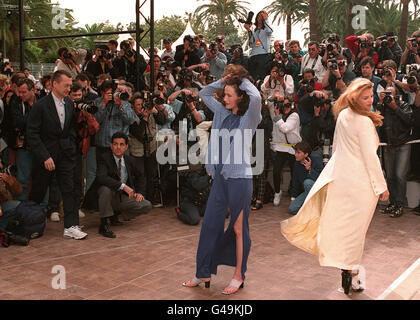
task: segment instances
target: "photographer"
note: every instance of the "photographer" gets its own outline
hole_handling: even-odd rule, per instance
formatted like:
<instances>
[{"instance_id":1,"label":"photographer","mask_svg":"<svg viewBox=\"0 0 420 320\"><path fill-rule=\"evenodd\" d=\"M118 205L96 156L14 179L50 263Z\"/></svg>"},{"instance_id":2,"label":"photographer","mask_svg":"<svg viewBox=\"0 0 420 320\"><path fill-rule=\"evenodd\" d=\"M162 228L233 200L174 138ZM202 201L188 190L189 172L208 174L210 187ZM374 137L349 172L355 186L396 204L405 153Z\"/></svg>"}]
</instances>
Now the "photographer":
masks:
<instances>
[{"instance_id":1,"label":"photographer","mask_svg":"<svg viewBox=\"0 0 420 320\"><path fill-rule=\"evenodd\" d=\"M107 46L109 50L110 55L111 54L113 60L117 55L118 53L118 41L114 39L110 39L112 40L109 40Z\"/></svg>"},{"instance_id":2,"label":"photographer","mask_svg":"<svg viewBox=\"0 0 420 320\"><path fill-rule=\"evenodd\" d=\"M283 64L279 64L275 62L271 62L270 75L266 76L263 84L261 87L261 91L269 97L273 97L274 95L289 96L293 96L294 90L294 84L292 76L285 73L285 68ZM274 118L273 102L271 100L269 104L270 115Z\"/></svg>"},{"instance_id":3,"label":"photographer","mask_svg":"<svg viewBox=\"0 0 420 320\"><path fill-rule=\"evenodd\" d=\"M112 136L115 132L122 132L128 135L129 127L136 119L133 109L128 101L129 97L128 93L119 91L117 91L117 85L111 81L105 81L102 85L100 91L102 96L95 100L96 105L98 109L94 116L100 125L100 128L95 137L96 151L97 161L103 153L108 151Z\"/></svg>"},{"instance_id":4,"label":"photographer","mask_svg":"<svg viewBox=\"0 0 420 320\"><path fill-rule=\"evenodd\" d=\"M116 58L112 62L114 67L111 72L112 79L116 79L122 77L127 81L133 84L137 84L136 57L136 53L133 49L129 41L125 40L120 43L120 50ZM138 54L140 69L140 88L135 89L140 90L145 89L145 85L143 75L147 67L147 64L144 58L141 54ZM106 145L109 146L109 143Z\"/></svg>"},{"instance_id":5,"label":"photographer","mask_svg":"<svg viewBox=\"0 0 420 320\"><path fill-rule=\"evenodd\" d=\"M297 91L295 95L295 103L299 103L301 98L315 90L316 90L320 91L324 89L322 83L317 81L316 77L315 76L315 71L312 69L307 68L303 70L303 74L302 75L303 79L298 83Z\"/></svg>"},{"instance_id":6,"label":"photographer","mask_svg":"<svg viewBox=\"0 0 420 320\"><path fill-rule=\"evenodd\" d=\"M221 52L219 52L219 47L216 42L212 42L209 46L205 55L201 58L201 62L204 63L209 63L210 67L210 74L216 78L217 80L221 78L225 68L227 64L227 59L225 55Z\"/></svg>"},{"instance_id":7,"label":"photographer","mask_svg":"<svg viewBox=\"0 0 420 320\"><path fill-rule=\"evenodd\" d=\"M278 49L283 47L279 44L279 43L278 39L274 44L275 48L276 51L272 54L270 56L270 62L273 61L277 63L282 64L285 66L285 72L290 75L294 78L298 76L299 70L298 66L294 63L294 58L287 53L287 51L283 50L278 51ZM266 66L270 69L271 65L269 62ZM269 73L270 71L268 68L267 72ZM277 42L277 47L276 45Z\"/></svg>"},{"instance_id":8,"label":"photographer","mask_svg":"<svg viewBox=\"0 0 420 320\"><path fill-rule=\"evenodd\" d=\"M40 99L47 95L51 92L51 79L52 75L50 74L46 74L48 75L44 75L41 79L41 82L42 88L38 97L38 99Z\"/></svg>"},{"instance_id":9,"label":"photographer","mask_svg":"<svg viewBox=\"0 0 420 320\"><path fill-rule=\"evenodd\" d=\"M5 62L2 67L1 73L4 74L10 78L14 72L14 70L11 64L9 63L11 62Z\"/></svg>"},{"instance_id":10,"label":"photographer","mask_svg":"<svg viewBox=\"0 0 420 320\"><path fill-rule=\"evenodd\" d=\"M324 78L322 82L323 87L327 90L332 91L333 99L337 100L342 93L346 90L348 85L356 78L355 74L351 71L347 69L347 61L345 57L341 55L337 55L336 58L328 60L327 65L327 71Z\"/></svg>"},{"instance_id":11,"label":"photographer","mask_svg":"<svg viewBox=\"0 0 420 320\"><path fill-rule=\"evenodd\" d=\"M59 60L55 71L68 71L72 76L73 81L81 71L78 66L82 63L86 56L87 51L83 49L79 49L74 51L70 51L67 47L60 47L58 51Z\"/></svg>"},{"instance_id":12,"label":"photographer","mask_svg":"<svg viewBox=\"0 0 420 320\"><path fill-rule=\"evenodd\" d=\"M143 182L144 186L140 187L140 192L156 206L161 201L157 199L156 185L157 165L156 157L158 125L165 125L166 119L163 110L163 99L159 97L148 96L146 93L140 93L138 92L133 95L131 102L136 116L136 120L129 128L129 147L130 155L135 159L135 163L142 176L147 177Z\"/></svg>"},{"instance_id":13,"label":"photographer","mask_svg":"<svg viewBox=\"0 0 420 320\"><path fill-rule=\"evenodd\" d=\"M0 176L0 232L6 230L8 226L9 222L15 220L16 209L20 202L12 199L22 193L22 186L11 173L10 170L4 170L2 163L0 161L0 167L1 171Z\"/></svg>"},{"instance_id":14,"label":"photographer","mask_svg":"<svg viewBox=\"0 0 420 320\"><path fill-rule=\"evenodd\" d=\"M183 40L184 43L181 45L177 45L174 59L178 64L179 66L188 68L189 66L198 64L200 63L200 59L199 55L198 50L194 45L192 36L188 35L186 35Z\"/></svg>"},{"instance_id":15,"label":"photographer","mask_svg":"<svg viewBox=\"0 0 420 320\"><path fill-rule=\"evenodd\" d=\"M313 119L315 107L322 107L326 101L328 103L328 95L323 91L317 90L313 90L309 93L307 93L299 100L299 114L301 126L301 133L302 139L306 141L310 141L313 139L311 131L311 123Z\"/></svg>"},{"instance_id":16,"label":"photographer","mask_svg":"<svg viewBox=\"0 0 420 320\"><path fill-rule=\"evenodd\" d=\"M420 66L420 45L419 47L420 39L420 30L414 32L411 36L406 42L406 47L402 55L401 59L402 73L406 72L406 66L408 65L415 64L419 64Z\"/></svg>"},{"instance_id":17,"label":"photographer","mask_svg":"<svg viewBox=\"0 0 420 320\"><path fill-rule=\"evenodd\" d=\"M394 60L398 67L401 61L402 53L402 49L397 42L397 38L393 32L386 32L384 35L377 38L375 44L375 49L379 55L379 62L386 60Z\"/></svg>"},{"instance_id":18,"label":"photographer","mask_svg":"<svg viewBox=\"0 0 420 320\"><path fill-rule=\"evenodd\" d=\"M106 74L110 73L113 67L112 62L113 56L110 52L109 48L105 45L102 45L95 49L95 55L89 63L88 63L85 71L91 73L94 77L96 80L98 76L102 74Z\"/></svg>"},{"instance_id":19,"label":"photographer","mask_svg":"<svg viewBox=\"0 0 420 320\"><path fill-rule=\"evenodd\" d=\"M26 78L21 78L17 83L18 90L20 99L14 99L11 103L10 113L11 112L12 125L17 133L16 147L17 149L17 179L22 185L23 191L16 200L27 200L28 188L30 183L32 166L32 155L27 145L27 136L26 129L28 118L32 108L36 101L34 82Z\"/></svg>"},{"instance_id":20,"label":"photographer","mask_svg":"<svg viewBox=\"0 0 420 320\"><path fill-rule=\"evenodd\" d=\"M325 99L313 106L313 116L309 126L308 142L313 150L313 152L324 158L324 163L328 162L330 156L330 146L332 146L335 127L335 119L332 110L332 104L330 99ZM328 148L324 150L323 148Z\"/></svg>"},{"instance_id":21,"label":"photographer","mask_svg":"<svg viewBox=\"0 0 420 320\"><path fill-rule=\"evenodd\" d=\"M295 144L301 141L302 139L299 132L300 130L300 123L299 116L293 106L290 98L276 95L276 100L274 104L275 117L274 120L274 126L273 130L271 148L275 153L273 167L273 178L275 193L273 203L277 207L280 203L282 191L280 189L281 183L282 170L287 161L290 168L290 171L293 176L293 169L295 160L294 156L295 152L293 148Z\"/></svg>"},{"instance_id":22,"label":"photographer","mask_svg":"<svg viewBox=\"0 0 420 320\"><path fill-rule=\"evenodd\" d=\"M350 50L351 49L341 47L340 39L339 35L338 35L334 33L327 38L327 44L325 47L324 54L322 54L324 61L324 63L327 63L329 59L336 59L340 55L344 56L347 62L347 69L351 71L352 71L353 67L352 60L352 54Z\"/></svg>"},{"instance_id":23,"label":"photographer","mask_svg":"<svg viewBox=\"0 0 420 320\"><path fill-rule=\"evenodd\" d=\"M240 65L244 67L247 71L249 68L249 58L243 55L243 50L241 45L235 45L231 47L232 60L231 58L230 63L231 64L236 65Z\"/></svg>"},{"instance_id":24,"label":"photographer","mask_svg":"<svg viewBox=\"0 0 420 320\"><path fill-rule=\"evenodd\" d=\"M251 29L252 22L251 21L253 13L248 15L248 19L245 21L244 28L248 31L249 45L251 47L250 64L250 73L255 81L264 79L266 75L265 68L269 58L270 40L273 30L268 21L268 13L263 10L258 13L255 20L255 28L253 32Z\"/></svg>"},{"instance_id":25,"label":"photographer","mask_svg":"<svg viewBox=\"0 0 420 320\"><path fill-rule=\"evenodd\" d=\"M361 63L365 57L370 57L374 60L374 68L378 63L379 59L379 55L377 53L373 48L373 43L374 39L373 35L369 33L366 33L360 36L351 36L347 37L345 41L347 46L351 51L353 55L354 59L354 71L357 76L361 76Z\"/></svg>"},{"instance_id":26,"label":"photographer","mask_svg":"<svg viewBox=\"0 0 420 320\"><path fill-rule=\"evenodd\" d=\"M201 86L194 81L194 75L193 71L186 68L184 68L179 71L177 82L177 85L174 90L174 93L183 89L188 89L188 90L193 92L198 95ZM172 93L168 100L174 100L175 98L171 99ZM206 69L208 68L201 64L203 70L205 67ZM197 67L201 65L196 65Z\"/></svg>"},{"instance_id":27,"label":"photographer","mask_svg":"<svg viewBox=\"0 0 420 320\"><path fill-rule=\"evenodd\" d=\"M174 61L175 56L175 52L172 48L172 41L170 38L167 38L163 39L163 44L165 48L165 49L161 55L161 58L163 61L164 57L168 56L172 58Z\"/></svg>"},{"instance_id":28,"label":"photographer","mask_svg":"<svg viewBox=\"0 0 420 320\"><path fill-rule=\"evenodd\" d=\"M403 213L403 207L407 205L406 192L406 176L408 172L411 146L406 143L412 139L411 135L413 122L413 114L411 106L406 103L401 103L396 97L396 88L392 87L387 87L385 91L381 93L378 108L383 116L383 124L379 132L381 141L388 144L384 149L385 168L388 187L390 194L390 203L383 212L393 218L400 217Z\"/></svg>"},{"instance_id":29,"label":"photographer","mask_svg":"<svg viewBox=\"0 0 420 320\"><path fill-rule=\"evenodd\" d=\"M227 64L228 64L232 63L230 62L232 58L232 54L226 49L225 44L225 39L224 35L220 35L216 37L215 42L216 42L220 53L222 53L226 56L227 60ZM198 42L197 48L199 47L199 43L200 43L198 36L197 36L193 39L197 39L197 44Z\"/></svg>"},{"instance_id":30,"label":"photographer","mask_svg":"<svg viewBox=\"0 0 420 320\"><path fill-rule=\"evenodd\" d=\"M319 43L315 41L312 41L308 43L308 48L309 52L302 58L301 73L306 69L309 68L315 71L315 75L318 80L318 81L322 82L323 79L326 72L326 70L324 66L322 58L320 55L320 47Z\"/></svg>"}]
</instances>

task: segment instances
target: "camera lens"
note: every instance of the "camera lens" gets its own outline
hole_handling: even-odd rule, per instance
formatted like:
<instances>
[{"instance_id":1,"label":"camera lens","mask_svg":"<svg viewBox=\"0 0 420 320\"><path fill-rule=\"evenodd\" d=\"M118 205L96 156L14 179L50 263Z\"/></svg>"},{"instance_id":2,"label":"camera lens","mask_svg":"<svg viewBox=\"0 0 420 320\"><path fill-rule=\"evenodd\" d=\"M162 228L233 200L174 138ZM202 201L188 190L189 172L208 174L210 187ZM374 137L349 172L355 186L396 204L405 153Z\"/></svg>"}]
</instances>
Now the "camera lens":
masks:
<instances>
[{"instance_id":1,"label":"camera lens","mask_svg":"<svg viewBox=\"0 0 420 320\"><path fill-rule=\"evenodd\" d=\"M416 77L412 76L411 76L407 78L407 82L410 86L411 85L415 84L416 80Z\"/></svg>"}]
</instances>

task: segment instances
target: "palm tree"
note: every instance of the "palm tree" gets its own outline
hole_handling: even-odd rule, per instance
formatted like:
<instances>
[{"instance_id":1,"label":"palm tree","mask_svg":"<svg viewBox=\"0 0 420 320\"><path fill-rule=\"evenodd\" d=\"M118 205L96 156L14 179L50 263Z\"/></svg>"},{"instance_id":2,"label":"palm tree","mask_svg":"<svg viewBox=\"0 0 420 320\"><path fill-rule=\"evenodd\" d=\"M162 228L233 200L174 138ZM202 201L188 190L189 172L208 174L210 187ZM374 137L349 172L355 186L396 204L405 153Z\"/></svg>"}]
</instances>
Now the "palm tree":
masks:
<instances>
[{"instance_id":1,"label":"palm tree","mask_svg":"<svg viewBox=\"0 0 420 320\"><path fill-rule=\"evenodd\" d=\"M105 32L122 31L123 27L120 22L116 27L109 24L108 20L106 23L95 23L91 25L86 24L84 28L79 28L79 32L84 34L89 33L100 33ZM80 47L86 49L95 49L95 45L94 41L98 39L102 39L106 40L111 39L117 39L119 35L108 35L104 36L91 36L79 38L75 39L75 44Z\"/></svg>"},{"instance_id":2,"label":"palm tree","mask_svg":"<svg viewBox=\"0 0 420 320\"><path fill-rule=\"evenodd\" d=\"M217 24L219 28L219 33L225 35L225 26L227 23L231 23L235 20L237 20L242 17L246 17L248 9L247 9L246 5L249 5L249 2L240 0L208 0L207 4L200 5L194 12L194 18L199 21L203 23L209 23L212 19L216 18Z\"/></svg>"},{"instance_id":3,"label":"palm tree","mask_svg":"<svg viewBox=\"0 0 420 320\"><path fill-rule=\"evenodd\" d=\"M402 11L401 24L399 35L399 41L400 45L404 50L406 43L408 29L409 13L409 5L411 1L412 0L401 0L402 7ZM415 12L418 5L418 1L414 0L415 10Z\"/></svg>"},{"instance_id":4,"label":"palm tree","mask_svg":"<svg viewBox=\"0 0 420 320\"><path fill-rule=\"evenodd\" d=\"M308 6L307 1L291 0L275 0L269 5L264 8L269 15L274 14L273 23L277 20L277 24L280 24L282 21L286 23L286 36L287 40L291 39L291 35L292 25L303 19L303 17L307 15Z\"/></svg>"},{"instance_id":5,"label":"palm tree","mask_svg":"<svg viewBox=\"0 0 420 320\"><path fill-rule=\"evenodd\" d=\"M321 27L318 13L319 13L318 5L318 1L316 0L310 0L309 3L309 14L310 34L310 39L316 41L320 42L322 38L321 29Z\"/></svg>"}]
</instances>

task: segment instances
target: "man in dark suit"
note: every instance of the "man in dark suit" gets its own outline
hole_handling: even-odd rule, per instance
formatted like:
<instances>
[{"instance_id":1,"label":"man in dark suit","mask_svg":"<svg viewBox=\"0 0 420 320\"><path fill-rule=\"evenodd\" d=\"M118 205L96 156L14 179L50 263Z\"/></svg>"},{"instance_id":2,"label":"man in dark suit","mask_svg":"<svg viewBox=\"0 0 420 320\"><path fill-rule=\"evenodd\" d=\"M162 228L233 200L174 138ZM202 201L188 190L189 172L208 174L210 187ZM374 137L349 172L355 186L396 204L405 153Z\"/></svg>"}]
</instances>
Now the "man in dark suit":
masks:
<instances>
[{"instance_id":1,"label":"man in dark suit","mask_svg":"<svg viewBox=\"0 0 420 320\"><path fill-rule=\"evenodd\" d=\"M115 238L115 234L110 230L108 220L109 219L112 225L122 225L114 214L114 210L121 212L128 219L150 211L152 207L151 202L142 197L146 190L146 180L136 166L135 161L131 156L125 154L128 148L128 136L121 132L116 132L112 137L112 141L110 147L112 152L105 152L98 162L97 175L97 182L99 186L98 193L99 214L101 218L101 223L99 229L99 233L106 237Z\"/></svg>"},{"instance_id":2,"label":"man in dark suit","mask_svg":"<svg viewBox=\"0 0 420 320\"><path fill-rule=\"evenodd\" d=\"M190 66L200 64L201 60L200 59L198 50L194 45L192 36L188 35L187 34L184 38L184 44L176 46L176 51L174 59L178 64L178 65L182 67L186 67L186 68Z\"/></svg>"},{"instance_id":3,"label":"man in dark suit","mask_svg":"<svg viewBox=\"0 0 420 320\"><path fill-rule=\"evenodd\" d=\"M68 96L72 83L71 73L61 70L54 73L52 77L52 93L36 102L33 106L27 121L27 142L34 156L32 176L32 186L29 199L41 204L55 171L57 182L62 195L64 214L64 237L78 240L86 238L87 234L80 229L77 202L74 192L74 183L73 179L75 166L76 146L76 122L73 103Z\"/></svg>"}]
</instances>

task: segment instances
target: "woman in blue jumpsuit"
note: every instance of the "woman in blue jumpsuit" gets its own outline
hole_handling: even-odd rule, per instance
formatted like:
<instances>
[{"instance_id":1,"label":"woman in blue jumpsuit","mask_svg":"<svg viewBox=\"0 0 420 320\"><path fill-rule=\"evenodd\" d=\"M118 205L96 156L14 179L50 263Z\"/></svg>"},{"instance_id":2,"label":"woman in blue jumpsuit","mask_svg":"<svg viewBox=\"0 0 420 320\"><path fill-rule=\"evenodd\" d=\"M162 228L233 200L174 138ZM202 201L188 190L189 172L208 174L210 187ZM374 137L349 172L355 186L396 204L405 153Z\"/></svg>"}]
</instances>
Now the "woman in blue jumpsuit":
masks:
<instances>
[{"instance_id":1,"label":"woman in blue jumpsuit","mask_svg":"<svg viewBox=\"0 0 420 320\"><path fill-rule=\"evenodd\" d=\"M250 162L252 138L261 119L261 97L259 91L249 80L247 71L240 66L229 66L221 80L207 86L200 91L200 96L204 102L214 113L211 135L207 155L206 170L214 178L202 225L196 259L196 276L182 285L189 287L195 287L204 282L209 287L211 274L217 274L217 266L222 264L236 267L231 283L224 289L223 294L231 294L243 287L251 243L249 232L248 218L253 190L252 170ZM223 88L224 94L223 104L214 98L214 93ZM232 217L225 233L224 225L228 209Z\"/></svg>"}]
</instances>

